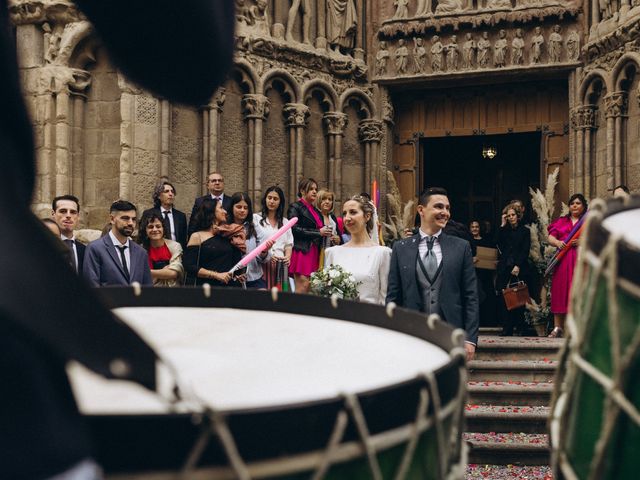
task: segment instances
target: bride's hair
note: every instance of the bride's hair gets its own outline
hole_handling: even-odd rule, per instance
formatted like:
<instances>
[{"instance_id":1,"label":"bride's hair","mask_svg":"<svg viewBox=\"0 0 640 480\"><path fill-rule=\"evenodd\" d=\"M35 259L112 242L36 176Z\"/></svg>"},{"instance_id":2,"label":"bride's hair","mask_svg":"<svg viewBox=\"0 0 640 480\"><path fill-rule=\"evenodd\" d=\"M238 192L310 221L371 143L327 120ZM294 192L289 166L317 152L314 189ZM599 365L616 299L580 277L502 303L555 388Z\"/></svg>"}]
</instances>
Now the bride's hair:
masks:
<instances>
[{"instance_id":1,"label":"bride's hair","mask_svg":"<svg viewBox=\"0 0 640 480\"><path fill-rule=\"evenodd\" d=\"M369 213L369 218L366 222L366 229L369 236L373 230L374 226L374 209L373 205L370 200L365 197L361 195L355 195L348 199L357 203L358 203L365 216Z\"/></svg>"}]
</instances>

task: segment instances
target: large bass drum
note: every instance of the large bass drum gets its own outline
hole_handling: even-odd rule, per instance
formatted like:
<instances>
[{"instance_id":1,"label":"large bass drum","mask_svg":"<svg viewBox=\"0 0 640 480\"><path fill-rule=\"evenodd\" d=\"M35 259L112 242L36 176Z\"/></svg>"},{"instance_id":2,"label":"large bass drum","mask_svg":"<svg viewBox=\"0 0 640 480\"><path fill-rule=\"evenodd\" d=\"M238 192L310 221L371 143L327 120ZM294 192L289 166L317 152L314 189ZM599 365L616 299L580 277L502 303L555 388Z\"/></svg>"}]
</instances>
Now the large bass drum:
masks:
<instances>
[{"instance_id":1,"label":"large bass drum","mask_svg":"<svg viewBox=\"0 0 640 480\"><path fill-rule=\"evenodd\" d=\"M109 479L290 479L438 479L463 477L466 451L461 441L466 379L464 333L416 312L340 300L271 292L205 288L193 289L105 289L100 291L109 307L157 350L177 380L181 400L173 403L125 381L104 380L78 365L69 366L70 379L80 408L94 434L96 457Z\"/></svg>"},{"instance_id":2,"label":"large bass drum","mask_svg":"<svg viewBox=\"0 0 640 480\"><path fill-rule=\"evenodd\" d=\"M640 197L630 197L625 200L593 201L588 215L585 236L574 275L570 312L567 319L568 341L562 353L556 386L551 433L555 478L578 479L636 479L640 440L640 287Z\"/></svg>"}]
</instances>

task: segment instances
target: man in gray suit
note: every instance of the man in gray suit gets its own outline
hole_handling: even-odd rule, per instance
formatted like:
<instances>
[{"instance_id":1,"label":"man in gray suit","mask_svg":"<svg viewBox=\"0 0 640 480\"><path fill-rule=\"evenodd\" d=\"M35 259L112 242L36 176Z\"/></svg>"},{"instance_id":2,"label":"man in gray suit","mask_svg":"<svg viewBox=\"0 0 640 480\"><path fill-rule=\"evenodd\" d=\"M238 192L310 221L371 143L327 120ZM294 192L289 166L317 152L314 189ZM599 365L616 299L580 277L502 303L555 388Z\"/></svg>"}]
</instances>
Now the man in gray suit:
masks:
<instances>
[{"instance_id":1,"label":"man in gray suit","mask_svg":"<svg viewBox=\"0 0 640 480\"><path fill-rule=\"evenodd\" d=\"M420 217L420 228L417 234L395 243L393 247L389 276L386 303L393 302L400 306L421 311L427 314L437 314L445 321L455 327L466 331L465 347L468 361L473 358L477 344L479 324L479 305L476 284L476 277L473 264L470 244L466 241L446 234L442 231L450 217L450 206L446 190L433 187L421 192L417 209Z\"/></svg>"},{"instance_id":2,"label":"man in gray suit","mask_svg":"<svg viewBox=\"0 0 640 480\"><path fill-rule=\"evenodd\" d=\"M136 206L127 201L120 200L113 203L110 210L110 220L112 227L108 234L88 245L86 249L83 271L84 276L92 286L121 285L129 285L134 282L138 282L143 285L152 285L152 279L146 251L130 239L135 227L137 211Z\"/></svg>"}]
</instances>

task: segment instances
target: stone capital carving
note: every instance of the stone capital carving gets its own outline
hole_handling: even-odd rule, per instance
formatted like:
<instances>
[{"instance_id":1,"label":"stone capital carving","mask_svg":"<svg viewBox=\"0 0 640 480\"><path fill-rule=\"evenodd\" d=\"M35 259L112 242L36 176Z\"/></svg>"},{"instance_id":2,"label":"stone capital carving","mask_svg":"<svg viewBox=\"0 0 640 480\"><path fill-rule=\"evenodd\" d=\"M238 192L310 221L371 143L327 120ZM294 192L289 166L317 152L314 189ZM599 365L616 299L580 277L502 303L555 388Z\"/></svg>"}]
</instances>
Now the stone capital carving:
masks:
<instances>
[{"instance_id":1,"label":"stone capital carving","mask_svg":"<svg viewBox=\"0 0 640 480\"><path fill-rule=\"evenodd\" d=\"M220 112L222 112L226 98L226 89L223 87L219 87L216 91L210 103L210 106Z\"/></svg>"},{"instance_id":2,"label":"stone capital carving","mask_svg":"<svg viewBox=\"0 0 640 480\"><path fill-rule=\"evenodd\" d=\"M326 127L328 135L344 135L345 130L348 123L348 116L341 112L328 112L324 114L323 119L324 124Z\"/></svg>"},{"instance_id":3,"label":"stone capital carving","mask_svg":"<svg viewBox=\"0 0 640 480\"><path fill-rule=\"evenodd\" d=\"M57 66L49 65L40 69L37 87L37 94L48 94L59 93L67 91L80 92L84 91L91 84L91 74L84 70L62 66Z\"/></svg>"},{"instance_id":4,"label":"stone capital carving","mask_svg":"<svg viewBox=\"0 0 640 480\"><path fill-rule=\"evenodd\" d=\"M47 21L62 23L76 22L85 19L85 18L74 3L68 0L9 0L8 4L10 17L12 22L17 25L41 23Z\"/></svg>"},{"instance_id":5,"label":"stone capital carving","mask_svg":"<svg viewBox=\"0 0 640 480\"><path fill-rule=\"evenodd\" d=\"M310 115L310 111L309 107L304 104L290 103L284 104L283 113L285 120L285 125L288 127L306 127L308 119Z\"/></svg>"},{"instance_id":6,"label":"stone capital carving","mask_svg":"<svg viewBox=\"0 0 640 480\"><path fill-rule=\"evenodd\" d=\"M270 114L270 103L267 97L261 94L245 94L242 99L242 108L245 119L259 119L264 120Z\"/></svg>"},{"instance_id":7,"label":"stone capital carving","mask_svg":"<svg viewBox=\"0 0 640 480\"><path fill-rule=\"evenodd\" d=\"M121 92L133 95L137 95L142 94L142 89L131 82L122 72L118 71L117 76L118 86Z\"/></svg>"},{"instance_id":8,"label":"stone capital carving","mask_svg":"<svg viewBox=\"0 0 640 480\"><path fill-rule=\"evenodd\" d=\"M597 127L596 122L596 111L597 109L595 105L588 105L584 106L580 106L575 108L571 111L571 125L574 130L594 129Z\"/></svg>"},{"instance_id":9,"label":"stone capital carving","mask_svg":"<svg viewBox=\"0 0 640 480\"><path fill-rule=\"evenodd\" d=\"M628 96L627 92L624 92L614 92L604 98L605 112L606 118L618 117L623 116L627 114L628 106Z\"/></svg>"},{"instance_id":10,"label":"stone capital carving","mask_svg":"<svg viewBox=\"0 0 640 480\"><path fill-rule=\"evenodd\" d=\"M384 133L383 127L384 125L382 121L373 119L366 119L359 122L358 133L359 141L362 143L380 143L383 137Z\"/></svg>"}]
</instances>

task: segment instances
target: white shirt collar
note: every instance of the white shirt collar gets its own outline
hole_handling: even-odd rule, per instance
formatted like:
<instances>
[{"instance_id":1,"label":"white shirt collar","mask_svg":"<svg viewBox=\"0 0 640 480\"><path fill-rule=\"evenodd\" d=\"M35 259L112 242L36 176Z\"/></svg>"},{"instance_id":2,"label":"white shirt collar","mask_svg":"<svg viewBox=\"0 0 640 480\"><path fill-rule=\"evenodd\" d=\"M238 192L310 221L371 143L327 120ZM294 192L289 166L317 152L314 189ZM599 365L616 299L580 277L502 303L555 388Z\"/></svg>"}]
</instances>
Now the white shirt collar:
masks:
<instances>
[{"instance_id":1,"label":"white shirt collar","mask_svg":"<svg viewBox=\"0 0 640 480\"><path fill-rule=\"evenodd\" d=\"M419 232L422 241L425 237L429 237L432 236L439 240L439 237L442 233L442 229L441 229L436 233L434 235L430 235L426 234L420 227Z\"/></svg>"},{"instance_id":2,"label":"white shirt collar","mask_svg":"<svg viewBox=\"0 0 640 480\"><path fill-rule=\"evenodd\" d=\"M110 229L109 234L109 236L114 246L125 246L129 247L129 243L130 239L128 237L124 244L120 243L120 242L116 237Z\"/></svg>"},{"instance_id":3,"label":"white shirt collar","mask_svg":"<svg viewBox=\"0 0 640 480\"><path fill-rule=\"evenodd\" d=\"M172 208L166 209L165 208L161 206L160 209L162 214L165 214L163 213L168 212L170 214L172 214Z\"/></svg>"},{"instance_id":4,"label":"white shirt collar","mask_svg":"<svg viewBox=\"0 0 640 480\"><path fill-rule=\"evenodd\" d=\"M76 241L75 233L71 238L65 236L61 234L60 236L61 240L65 241L66 240L71 240Z\"/></svg>"}]
</instances>

